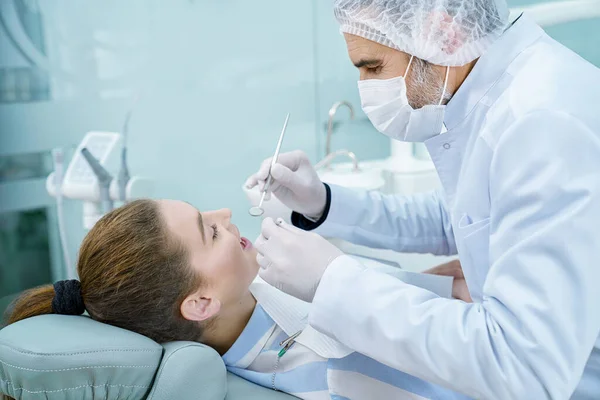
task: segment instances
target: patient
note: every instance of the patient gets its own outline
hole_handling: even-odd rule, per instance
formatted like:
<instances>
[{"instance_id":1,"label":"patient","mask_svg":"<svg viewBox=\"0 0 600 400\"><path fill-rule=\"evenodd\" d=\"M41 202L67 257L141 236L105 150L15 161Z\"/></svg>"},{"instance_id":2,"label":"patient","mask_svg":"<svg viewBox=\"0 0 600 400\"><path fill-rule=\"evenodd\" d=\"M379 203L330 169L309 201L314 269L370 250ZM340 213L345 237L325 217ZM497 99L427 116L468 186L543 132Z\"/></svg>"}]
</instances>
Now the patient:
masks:
<instances>
[{"instance_id":1,"label":"patient","mask_svg":"<svg viewBox=\"0 0 600 400\"><path fill-rule=\"evenodd\" d=\"M52 313L81 314L84 308L93 319L142 334L160 343L175 341L196 341L206 344L220 353L229 371L262 386L292 394L304 399L338 398L361 399L388 398L416 398L455 399L463 396L385 366L357 353L338 359L326 359L298 343L293 343L281 357L281 342L288 337L256 301L249 288L258 271L255 251L250 241L240 236L237 227L230 222L231 211L200 212L186 202L166 200L137 200L105 215L86 236L81 246L78 262L79 281L62 282L30 290L17 299L9 316L9 324L36 315Z\"/></svg>"}]
</instances>

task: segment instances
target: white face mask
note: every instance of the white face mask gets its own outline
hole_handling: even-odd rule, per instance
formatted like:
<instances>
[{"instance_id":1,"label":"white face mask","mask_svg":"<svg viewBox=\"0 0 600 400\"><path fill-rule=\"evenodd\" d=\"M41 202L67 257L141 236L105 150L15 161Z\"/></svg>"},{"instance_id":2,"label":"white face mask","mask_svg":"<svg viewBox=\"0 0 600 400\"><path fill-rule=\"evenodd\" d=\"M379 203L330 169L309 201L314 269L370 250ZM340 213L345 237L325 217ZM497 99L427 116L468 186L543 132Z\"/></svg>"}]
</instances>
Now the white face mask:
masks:
<instances>
[{"instance_id":1,"label":"white face mask","mask_svg":"<svg viewBox=\"0 0 600 400\"><path fill-rule=\"evenodd\" d=\"M377 130L391 138L408 142L422 142L441 133L443 125L445 108L442 104L448 80L449 66L447 69L442 96L438 105L427 105L415 111L408 102L405 77L414 58L412 56L404 76L385 80L367 80L358 82L358 86L363 110Z\"/></svg>"}]
</instances>

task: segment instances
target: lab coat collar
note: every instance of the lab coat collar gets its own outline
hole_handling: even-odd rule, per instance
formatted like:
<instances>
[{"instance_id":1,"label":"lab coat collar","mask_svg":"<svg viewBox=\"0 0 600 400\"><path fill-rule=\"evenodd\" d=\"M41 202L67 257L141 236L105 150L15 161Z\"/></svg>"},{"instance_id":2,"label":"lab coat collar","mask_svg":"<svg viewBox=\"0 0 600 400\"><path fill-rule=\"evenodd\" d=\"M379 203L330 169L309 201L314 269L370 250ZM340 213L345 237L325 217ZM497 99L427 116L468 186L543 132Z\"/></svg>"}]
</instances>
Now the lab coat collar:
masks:
<instances>
[{"instance_id":1,"label":"lab coat collar","mask_svg":"<svg viewBox=\"0 0 600 400\"><path fill-rule=\"evenodd\" d=\"M453 129L466 118L478 103L483 100L488 92L505 72L517 56L545 33L531 18L523 14L480 58L451 101L447 104L444 123L449 131Z\"/></svg>"}]
</instances>

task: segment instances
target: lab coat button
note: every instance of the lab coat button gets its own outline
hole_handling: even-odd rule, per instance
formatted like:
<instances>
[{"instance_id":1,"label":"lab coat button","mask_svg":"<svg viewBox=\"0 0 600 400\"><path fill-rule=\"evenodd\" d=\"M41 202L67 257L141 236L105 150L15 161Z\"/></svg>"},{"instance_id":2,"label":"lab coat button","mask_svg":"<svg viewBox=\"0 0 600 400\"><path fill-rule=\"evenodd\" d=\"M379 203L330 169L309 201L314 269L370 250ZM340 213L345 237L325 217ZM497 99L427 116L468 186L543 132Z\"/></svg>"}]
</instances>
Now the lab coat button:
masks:
<instances>
[{"instance_id":1,"label":"lab coat button","mask_svg":"<svg viewBox=\"0 0 600 400\"><path fill-rule=\"evenodd\" d=\"M447 150L451 148L451 145L449 143L445 143L443 146L445 150L446 149Z\"/></svg>"}]
</instances>

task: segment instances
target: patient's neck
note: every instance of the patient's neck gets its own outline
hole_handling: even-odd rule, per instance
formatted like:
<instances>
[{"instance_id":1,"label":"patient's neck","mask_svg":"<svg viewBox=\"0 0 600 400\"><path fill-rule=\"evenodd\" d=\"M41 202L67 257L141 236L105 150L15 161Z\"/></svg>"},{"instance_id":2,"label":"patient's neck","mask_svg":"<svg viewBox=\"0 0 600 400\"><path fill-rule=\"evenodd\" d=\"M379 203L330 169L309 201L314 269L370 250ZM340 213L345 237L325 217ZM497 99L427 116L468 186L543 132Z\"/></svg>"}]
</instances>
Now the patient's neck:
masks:
<instances>
[{"instance_id":1,"label":"patient's neck","mask_svg":"<svg viewBox=\"0 0 600 400\"><path fill-rule=\"evenodd\" d=\"M213 348L222 356L230 349L241 334L251 317L256 305L256 301L252 294L248 291L246 295L237 303L221 310L218 316L206 331L202 334L201 342Z\"/></svg>"}]
</instances>

